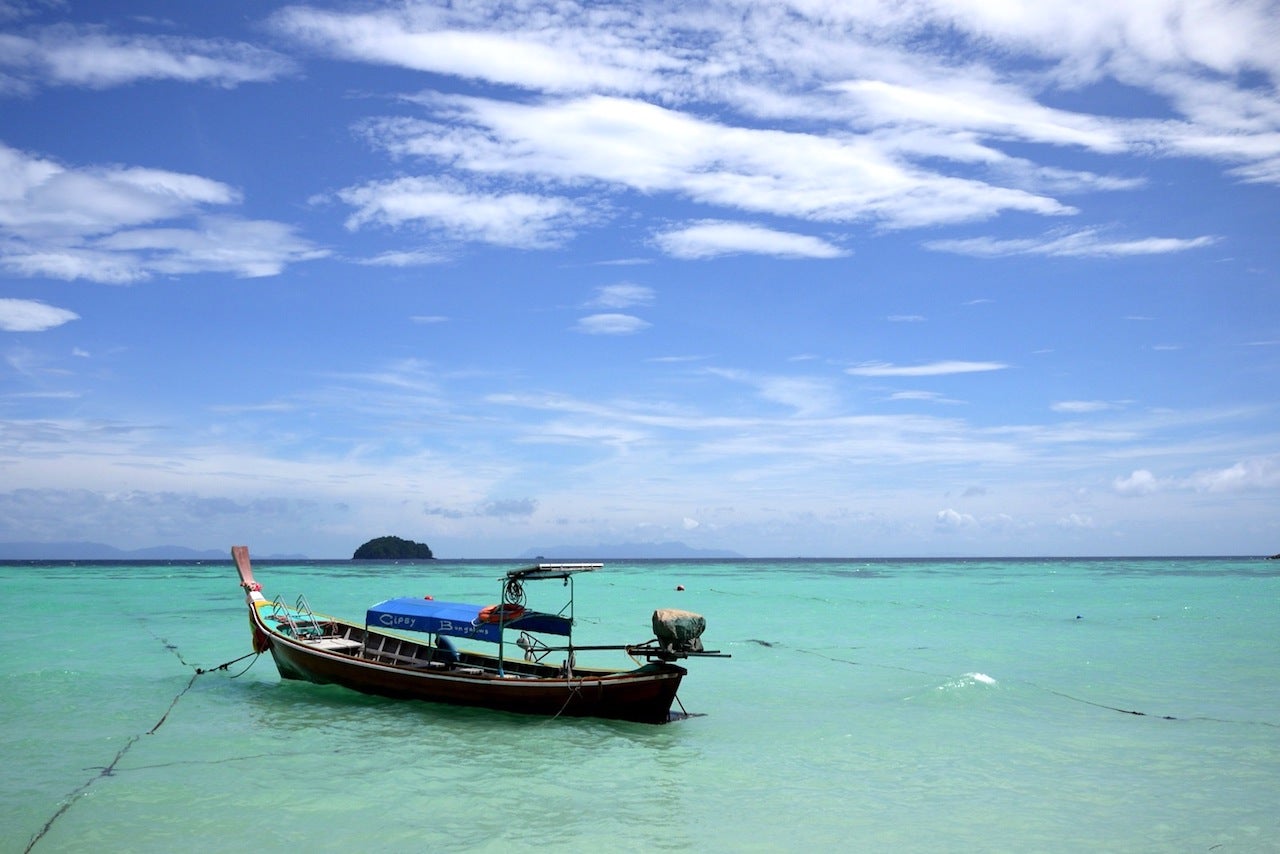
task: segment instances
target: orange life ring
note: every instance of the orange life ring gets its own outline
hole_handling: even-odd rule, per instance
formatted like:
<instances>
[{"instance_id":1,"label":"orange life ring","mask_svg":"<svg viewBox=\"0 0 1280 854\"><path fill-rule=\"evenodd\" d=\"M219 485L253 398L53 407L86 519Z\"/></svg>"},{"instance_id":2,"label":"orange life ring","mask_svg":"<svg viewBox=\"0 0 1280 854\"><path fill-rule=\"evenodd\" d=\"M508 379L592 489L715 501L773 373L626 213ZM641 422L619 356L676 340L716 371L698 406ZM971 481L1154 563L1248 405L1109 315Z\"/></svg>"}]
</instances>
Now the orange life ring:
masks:
<instances>
[{"instance_id":1,"label":"orange life ring","mask_svg":"<svg viewBox=\"0 0 1280 854\"><path fill-rule=\"evenodd\" d=\"M523 606L513 603L505 603L501 605L484 606L479 613L479 621L486 623L509 623L520 618L526 610Z\"/></svg>"}]
</instances>

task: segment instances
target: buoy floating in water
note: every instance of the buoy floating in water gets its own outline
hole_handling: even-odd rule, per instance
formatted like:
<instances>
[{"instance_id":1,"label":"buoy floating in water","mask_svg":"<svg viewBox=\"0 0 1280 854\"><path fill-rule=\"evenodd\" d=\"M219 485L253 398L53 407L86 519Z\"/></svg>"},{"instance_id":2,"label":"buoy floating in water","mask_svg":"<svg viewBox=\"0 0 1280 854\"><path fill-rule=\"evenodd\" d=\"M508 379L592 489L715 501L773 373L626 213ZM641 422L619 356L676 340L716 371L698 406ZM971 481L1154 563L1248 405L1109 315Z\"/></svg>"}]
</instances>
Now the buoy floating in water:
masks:
<instances>
[{"instance_id":1,"label":"buoy floating in water","mask_svg":"<svg viewBox=\"0 0 1280 854\"><path fill-rule=\"evenodd\" d=\"M678 584L675 589L677 591L684 591L685 587L682 585Z\"/></svg>"}]
</instances>

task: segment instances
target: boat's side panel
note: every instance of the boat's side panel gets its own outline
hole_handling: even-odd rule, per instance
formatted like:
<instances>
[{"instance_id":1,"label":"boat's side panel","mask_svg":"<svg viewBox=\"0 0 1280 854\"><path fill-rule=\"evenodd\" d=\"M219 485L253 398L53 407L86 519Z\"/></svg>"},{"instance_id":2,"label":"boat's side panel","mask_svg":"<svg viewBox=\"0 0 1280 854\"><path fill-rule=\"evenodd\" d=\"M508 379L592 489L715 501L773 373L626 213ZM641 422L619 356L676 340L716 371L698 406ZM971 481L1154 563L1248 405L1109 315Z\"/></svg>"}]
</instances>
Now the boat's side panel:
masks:
<instances>
[{"instance_id":1,"label":"boat's side panel","mask_svg":"<svg viewBox=\"0 0 1280 854\"><path fill-rule=\"evenodd\" d=\"M330 683L380 696L489 708L526 714L606 717L655 723L665 722L685 671L672 666L655 666L651 672L640 671L599 678L536 679L504 678L491 675L476 676L417 670L399 666L376 664L351 657L309 649L276 636L271 638L271 653L282 676L325 684Z\"/></svg>"}]
</instances>

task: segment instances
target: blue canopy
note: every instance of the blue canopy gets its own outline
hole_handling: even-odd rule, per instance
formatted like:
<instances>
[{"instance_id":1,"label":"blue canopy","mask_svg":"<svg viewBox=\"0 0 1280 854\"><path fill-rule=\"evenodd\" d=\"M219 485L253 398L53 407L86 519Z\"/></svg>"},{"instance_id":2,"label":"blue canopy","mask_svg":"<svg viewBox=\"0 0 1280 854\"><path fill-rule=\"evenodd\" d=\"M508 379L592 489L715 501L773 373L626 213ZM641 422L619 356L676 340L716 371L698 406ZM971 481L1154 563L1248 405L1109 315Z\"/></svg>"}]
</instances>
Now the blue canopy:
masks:
<instances>
[{"instance_id":1,"label":"blue canopy","mask_svg":"<svg viewBox=\"0 0 1280 854\"><path fill-rule=\"evenodd\" d=\"M366 617L366 625L396 630L421 632L468 638L496 643L500 641L501 629L497 623L481 622L479 616L483 606L463 603L454 603L408 597L385 600L369 608ZM567 636L571 635L571 622L569 618L555 614L526 611L518 618L504 623L504 628L513 628L540 633Z\"/></svg>"}]
</instances>

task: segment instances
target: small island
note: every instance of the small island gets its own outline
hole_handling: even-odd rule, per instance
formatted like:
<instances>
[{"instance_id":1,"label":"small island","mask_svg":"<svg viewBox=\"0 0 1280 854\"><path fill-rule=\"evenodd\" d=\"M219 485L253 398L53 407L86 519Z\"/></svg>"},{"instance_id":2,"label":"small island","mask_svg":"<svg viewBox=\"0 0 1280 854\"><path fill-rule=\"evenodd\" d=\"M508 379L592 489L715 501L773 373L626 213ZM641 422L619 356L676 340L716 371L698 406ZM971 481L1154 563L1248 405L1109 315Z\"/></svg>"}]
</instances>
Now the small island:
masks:
<instances>
[{"instance_id":1,"label":"small island","mask_svg":"<svg viewBox=\"0 0 1280 854\"><path fill-rule=\"evenodd\" d=\"M393 559L433 559L434 556L428 544L415 542L394 536L385 536L370 540L359 547L353 555L353 560L361 560L374 559L382 560Z\"/></svg>"}]
</instances>

